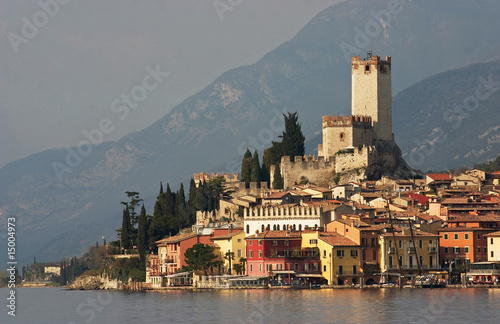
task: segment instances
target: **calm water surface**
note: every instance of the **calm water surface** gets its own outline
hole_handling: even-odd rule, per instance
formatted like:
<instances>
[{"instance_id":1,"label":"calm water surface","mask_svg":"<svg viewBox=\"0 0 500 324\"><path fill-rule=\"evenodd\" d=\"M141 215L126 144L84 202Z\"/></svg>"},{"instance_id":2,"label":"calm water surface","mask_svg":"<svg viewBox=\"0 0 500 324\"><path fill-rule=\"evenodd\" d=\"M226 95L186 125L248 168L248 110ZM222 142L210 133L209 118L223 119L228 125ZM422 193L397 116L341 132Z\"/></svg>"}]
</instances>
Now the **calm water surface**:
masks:
<instances>
[{"instance_id":1,"label":"calm water surface","mask_svg":"<svg viewBox=\"0 0 500 324\"><path fill-rule=\"evenodd\" d=\"M407 289L325 290L246 290L139 292L132 293L113 291L68 291L58 288L28 288L16 290L17 300L17 314L15 318L7 315L6 301L8 289L0 289L3 302L0 311L0 323L48 323L52 324L99 323L294 323L480 323L500 323L500 289Z\"/></svg>"}]
</instances>

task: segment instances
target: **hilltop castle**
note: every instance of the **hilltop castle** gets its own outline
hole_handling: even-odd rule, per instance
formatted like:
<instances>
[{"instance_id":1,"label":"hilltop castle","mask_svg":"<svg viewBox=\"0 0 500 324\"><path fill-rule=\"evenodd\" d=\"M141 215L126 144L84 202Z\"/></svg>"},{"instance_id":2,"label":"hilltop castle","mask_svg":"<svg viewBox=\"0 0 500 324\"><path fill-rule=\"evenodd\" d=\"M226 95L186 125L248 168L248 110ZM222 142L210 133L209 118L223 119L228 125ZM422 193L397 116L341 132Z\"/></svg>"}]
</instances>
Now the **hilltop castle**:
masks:
<instances>
[{"instance_id":1,"label":"hilltop castle","mask_svg":"<svg viewBox=\"0 0 500 324\"><path fill-rule=\"evenodd\" d=\"M409 177L411 170L402 158L401 152L394 140L392 129L391 57L387 56L383 59L368 52L367 58L362 60L359 56L352 57L351 66L352 83L351 88L351 116L331 116L327 115L322 117L322 129L323 143L318 145L318 158L311 157L294 157L293 162L289 156L282 157L280 165L281 172L284 182L284 188L291 188L293 184L306 180L322 185L327 185L342 174L356 170L357 177L364 178L376 178L382 175L396 175L400 177Z\"/></svg>"}]
</instances>

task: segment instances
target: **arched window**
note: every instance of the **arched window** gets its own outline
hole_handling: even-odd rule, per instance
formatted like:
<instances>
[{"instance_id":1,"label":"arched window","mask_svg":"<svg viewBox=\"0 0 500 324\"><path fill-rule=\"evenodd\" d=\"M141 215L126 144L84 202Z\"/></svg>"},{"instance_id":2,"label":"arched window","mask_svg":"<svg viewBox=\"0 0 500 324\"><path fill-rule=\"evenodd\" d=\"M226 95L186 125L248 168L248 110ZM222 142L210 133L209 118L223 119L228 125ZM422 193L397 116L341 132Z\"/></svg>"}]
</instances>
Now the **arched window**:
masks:
<instances>
[{"instance_id":1,"label":"arched window","mask_svg":"<svg viewBox=\"0 0 500 324\"><path fill-rule=\"evenodd\" d=\"M249 234L250 232L250 227L247 223L246 228L246 233Z\"/></svg>"},{"instance_id":2,"label":"arched window","mask_svg":"<svg viewBox=\"0 0 500 324\"><path fill-rule=\"evenodd\" d=\"M302 226L303 225L299 224L299 231L302 231Z\"/></svg>"},{"instance_id":3,"label":"arched window","mask_svg":"<svg viewBox=\"0 0 500 324\"><path fill-rule=\"evenodd\" d=\"M276 231L276 224L273 225L273 230Z\"/></svg>"},{"instance_id":4,"label":"arched window","mask_svg":"<svg viewBox=\"0 0 500 324\"><path fill-rule=\"evenodd\" d=\"M280 225L278 223L277 225L277 229L279 232L280 228Z\"/></svg>"},{"instance_id":5,"label":"arched window","mask_svg":"<svg viewBox=\"0 0 500 324\"><path fill-rule=\"evenodd\" d=\"M265 228L264 224L262 224L261 227L261 232L264 232Z\"/></svg>"}]
</instances>

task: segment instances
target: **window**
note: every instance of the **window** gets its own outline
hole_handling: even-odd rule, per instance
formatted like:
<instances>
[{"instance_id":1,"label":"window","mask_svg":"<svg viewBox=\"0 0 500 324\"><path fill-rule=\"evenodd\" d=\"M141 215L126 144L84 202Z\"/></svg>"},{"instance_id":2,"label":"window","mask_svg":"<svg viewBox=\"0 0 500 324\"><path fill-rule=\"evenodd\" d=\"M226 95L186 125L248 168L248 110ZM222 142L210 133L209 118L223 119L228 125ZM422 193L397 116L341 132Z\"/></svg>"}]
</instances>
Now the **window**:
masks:
<instances>
[{"instance_id":1,"label":"window","mask_svg":"<svg viewBox=\"0 0 500 324\"><path fill-rule=\"evenodd\" d=\"M487 248L488 247L484 246L484 250L483 248L485 254L487 254Z\"/></svg>"},{"instance_id":2,"label":"window","mask_svg":"<svg viewBox=\"0 0 500 324\"><path fill-rule=\"evenodd\" d=\"M250 270L251 273L253 270L253 266L251 263L250 267L249 271Z\"/></svg>"},{"instance_id":3,"label":"window","mask_svg":"<svg viewBox=\"0 0 500 324\"><path fill-rule=\"evenodd\" d=\"M477 240L478 240L482 239L480 238L480 234L477 234Z\"/></svg>"},{"instance_id":4,"label":"window","mask_svg":"<svg viewBox=\"0 0 500 324\"><path fill-rule=\"evenodd\" d=\"M273 246L277 246L278 245L278 241L277 240L273 240L272 243Z\"/></svg>"},{"instance_id":5,"label":"window","mask_svg":"<svg viewBox=\"0 0 500 324\"><path fill-rule=\"evenodd\" d=\"M303 266L304 271L309 271L310 267L309 263L304 263Z\"/></svg>"},{"instance_id":6,"label":"window","mask_svg":"<svg viewBox=\"0 0 500 324\"><path fill-rule=\"evenodd\" d=\"M249 253L249 258L253 258L253 250L250 250Z\"/></svg>"},{"instance_id":7,"label":"window","mask_svg":"<svg viewBox=\"0 0 500 324\"><path fill-rule=\"evenodd\" d=\"M444 240L448 240L448 235L446 232L444 235Z\"/></svg>"},{"instance_id":8,"label":"window","mask_svg":"<svg viewBox=\"0 0 500 324\"><path fill-rule=\"evenodd\" d=\"M242 251L243 250L239 249L237 251L237 257L241 258L242 256Z\"/></svg>"},{"instance_id":9,"label":"window","mask_svg":"<svg viewBox=\"0 0 500 324\"><path fill-rule=\"evenodd\" d=\"M259 264L259 272L262 272L262 264Z\"/></svg>"},{"instance_id":10,"label":"window","mask_svg":"<svg viewBox=\"0 0 500 324\"><path fill-rule=\"evenodd\" d=\"M310 239L309 243L312 244L317 244L317 239Z\"/></svg>"},{"instance_id":11,"label":"window","mask_svg":"<svg viewBox=\"0 0 500 324\"><path fill-rule=\"evenodd\" d=\"M399 240L399 249L403 248L402 247L402 240Z\"/></svg>"},{"instance_id":12,"label":"window","mask_svg":"<svg viewBox=\"0 0 500 324\"><path fill-rule=\"evenodd\" d=\"M494 251L492 251L490 252L492 259L494 256Z\"/></svg>"},{"instance_id":13,"label":"window","mask_svg":"<svg viewBox=\"0 0 500 324\"><path fill-rule=\"evenodd\" d=\"M465 254L466 253L469 253L469 248L467 245L464 249Z\"/></svg>"},{"instance_id":14,"label":"window","mask_svg":"<svg viewBox=\"0 0 500 324\"><path fill-rule=\"evenodd\" d=\"M493 238L490 238L490 244L493 244Z\"/></svg>"},{"instance_id":15,"label":"window","mask_svg":"<svg viewBox=\"0 0 500 324\"><path fill-rule=\"evenodd\" d=\"M326 265L324 265L323 268L323 272L326 272L327 270Z\"/></svg>"},{"instance_id":16,"label":"window","mask_svg":"<svg viewBox=\"0 0 500 324\"><path fill-rule=\"evenodd\" d=\"M455 233L454 236L454 240L458 240L458 233Z\"/></svg>"},{"instance_id":17,"label":"window","mask_svg":"<svg viewBox=\"0 0 500 324\"><path fill-rule=\"evenodd\" d=\"M460 253L460 247L454 247L453 249L453 253L458 254Z\"/></svg>"},{"instance_id":18,"label":"window","mask_svg":"<svg viewBox=\"0 0 500 324\"><path fill-rule=\"evenodd\" d=\"M311 270L316 271L320 270L319 269L319 267L318 263L313 263L313 269Z\"/></svg>"},{"instance_id":19,"label":"window","mask_svg":"<svg viewBox=\"0 0 500 324\"><path fill-rule=\"evenodd\" d=\"M464 234L464 239L467 240L469 240L469 234L467 233Z\"/></svg>"},{"instance_id":20,"label":"window","mask_svg":"<svg viewBox=\"0 0 500 324\"><path fill-rule=\"evenodd\" d=\"M423 247L423 241L421 240L419 240L419 248L422 249Z\"/></svg>"},{"instance_id":21,"label":"window","mask_svg":"<svg viewBox=\"0 0 500 324\"><path fill-rule=\"evenodd\" d=\"M261 232L264 232L265 228L264 224L262 224L261 227Z\"/></svg>"},{"instance_id":22,"label":"window","mask_svg":"<svg viewBox=\"0 0 500 324\"><path fill-rule=\"evenodd\" d=\"M246 225L246 233L249 234L250 232L250 226L248 225Z\"/></svg>"},{"instance_id":23,"label":"window","mask_svg":"<svg viewBox=\"0 0 500 324\"><path fill-rule=\"evenodd\" d=\"M247 241L249 242L249 246L252 246L253 241L251 240Z\"/></svg>"},{"instance_id":24,"label":"window","mask_svg":"<svg viewBox=\"0 0 500 324\"><path fill-rule=\"evenodd\" d=\"M262 240L258 240L258 245L261 246L262 244Z\"/></svg>"},{"instance_id":25,"label":"window","mask_svg":"<svg viewBox=\"0 0 500 324\"><path fill-rule=\"evenodd\" d=\"M367 64L365 67L365 71L368 71L366 72L370 71L370 65Z\"/></svg>"},{"instance_id":26,"label":"window","mask_svg":"<svg viewBox=\"0 0 500 324\"><path fill-rule=\"evenodd\" d=\"M340 135L340 140L341 142L344 141L345 137L345 133L341 132Z\"/></svg>"},{"instance_id":27,"label":"window","mask_svg":"<svg viewBox=\"0 0 500 324\"><path fill-rule=\"evenodd\" d=\"M323 257L326 258L327 254L326 250L323 250Z\"/></svg>"},{"instance_id":28,"label":"window","mask_svg":"<svg viewBox=\"0 0 500 324\"><path fill-rule=\"evenodd\" d=\"M282 270L282 264L277 264L276 267L277 270Z\"/></svg>"},{"instance_id":29,"label":"window","mask_svg":"<svg viewBox=\"0 0 500 324\"><path fill-rule=\"evenodd\" d=\"M358 255L358 251L356 250L351 250L351 257L357 257Z\"/></svg>"},{"instance_id":30,"label":"window","mask_svg":"<svg viewBox=\"0 0 500 324\"><path fill-rule=\"evenodd\" d=\"M344 250L337 250L337 257L343 257L344 255Z\"/></svg>"},{"instance_id":31,"label":"window","mask_svg":"<svg viewBox=\"0 0 500 324\"><path fill-rule=\"evenodd\" d=\"M373 260L376 260L377 258L377 251L375 250L373 250Z\"/></svg>"},{"instance_id":32,"label":"window","mask_svg":"<svg viewBox=\"0 0 500 324\"><path fill-rule=\"evenodd\" d=\"M341 274L343 273L343 267L341 266L339 266L339 270L338 273Z\"/></svg>"},{"instance_id":33,"label":"window","mask_svg":"<svg viewBox=\"0 0 500 324\"><path fill-rule=\"evenodd\" d=\"M356 274L357 272L357 268L355 264L353 267L353 274Z\"/></svg>"},{"instance_id":34,"label":"window","mask_svg":"<svg viewBox=\"0 0 500 324\"><path fill-rule=\"evenodd\" d=\"M285 240L284 243L285 246L289 246L289 242L290 244L289 240Z\"/></svg>"},{"instance_id":35,"label":"window","mask_svg":"<svg viewBox=\"0 0 500 324\"><path fill-rule=\"evenodd\" d=\"M294 265L294 271L299 271L299 265L300 264L296 263Z\"/></svg>"},{"instance_id":36,"label":"window","mask_svg":"<svg viewBox=\"0 0 500 324\"><path fill-rule=\"evenodd\" d=\"M449 253L449 251L448 247L444 247L444 253L447 254Z\"/></svg>"},{"instance_id":37,"label":"window","mask_svg":"<svg viewBox=\"0 0 500 324\"><path fill-rule=\"evenodd\" d=\"M481 253L481 249L479 246L477 249L478 254L479 253Z\"/></svg>"},{"instance_id":38,"label":"window","mask_svg":"<svg viewBox=\"0 0 500 324\"><path fill-rule=\"evenodd\" d=\"M258 250L258 257L261 258L262 258L262 250Z\"/></svg>"}]
</instances>

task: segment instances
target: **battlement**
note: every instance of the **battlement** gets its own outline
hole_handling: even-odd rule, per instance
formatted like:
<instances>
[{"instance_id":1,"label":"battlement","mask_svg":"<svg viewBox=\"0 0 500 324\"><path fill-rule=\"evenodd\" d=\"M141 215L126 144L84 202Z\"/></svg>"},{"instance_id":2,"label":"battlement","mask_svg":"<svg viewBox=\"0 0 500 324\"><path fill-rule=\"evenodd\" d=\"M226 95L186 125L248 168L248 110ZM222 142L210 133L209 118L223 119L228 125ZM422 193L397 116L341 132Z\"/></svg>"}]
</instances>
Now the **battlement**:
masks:
<instances>
[{"instance_id":1,"label":"battlement","mask_svg":"<svg viewBox=\"0 0 500 324\"><path fill-rule=\"evenodd\" d=\"M193 178L197 187L201 182L207 182L211 180L219 177L223 177L225 179L226 183L235 183L239 182L239 172L230 174L229 172L223 172L222 175L219 172L215 173L206 173L200 172L202 173L198 173L194 174Z\"/></svg>"},{"instance_id":2,"label":"battlement","mask_svg":"<svg viewBox=\"0 0 500 324\"><path fill-rule=\"evenodd\" d=\"M277 206L260 206L252 208L244 208L243 215L245 220L256 217L272 218L281 217L285 218L304 217L310 217L319 218L322 214L322 207L318 206L301 206L279 205Z\"/></svg>"},{"instance_id":3,"label":"battlement","mask_svg":"<svg viewBox=\"0 0 500 324\"><path fill-rule=\"evenodd\" d=\"M352 126L357 127L371 127L372 123L372 119L371 116L363 116L357 115L349 116L339 115L335 116L331 115L323 115L322 118L322 128L331 127L348 127Z\"/></svg>"},{"instance_id":4,"label":"battlement","mask_svg":"<svg viewBox=\"0 0 500 324\"><path fill-rule=\"evenodd\" d=\"M391 68L391 57L386 55L385 60L381 59L379 55L373 57L369 51L366 59L360 59L360 56L354 56L351 58L352 70L353 74L354 70L358 70L360 67L365 69L365 73L370 73L372 69L378 70L382 73L387 73Z\"/></svg>"}]
</instances>

